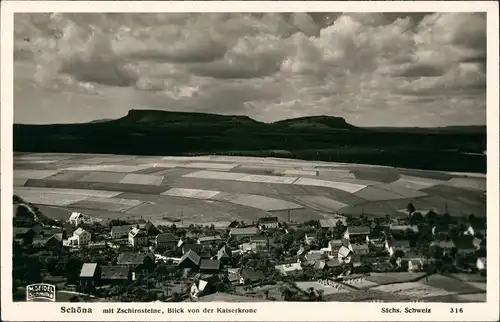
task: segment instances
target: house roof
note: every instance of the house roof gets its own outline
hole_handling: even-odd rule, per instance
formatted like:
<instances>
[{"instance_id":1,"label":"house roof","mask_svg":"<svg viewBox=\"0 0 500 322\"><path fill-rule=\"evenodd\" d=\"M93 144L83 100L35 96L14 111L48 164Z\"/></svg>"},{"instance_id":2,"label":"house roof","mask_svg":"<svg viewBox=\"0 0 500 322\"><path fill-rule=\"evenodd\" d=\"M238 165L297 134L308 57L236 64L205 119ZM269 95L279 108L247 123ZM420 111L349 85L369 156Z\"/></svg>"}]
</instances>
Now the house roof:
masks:
<instances>
[{"instance_id":1,"label":"house roof","mask_svg":"<svg viewBox=\"0 0 500 322\"><path fill-rule=\"evenodd\" d=\"M202 246L198 244L184 244L183 246L184 252L189 252L187 251L192 250L196 252L200 252L202 248Z\"/></svg>"},{"instance_id":2,"label":"house roof","mask_svg":"<svg viewBox=\"0 0 500 322\"><path fill-rule=\"evenodd\" d=\"M202 258L199 265L201 270L219 270L220 268L220 261L218 260L206 259Z\"/></svg>"},{"instance_id":3,"label":"house roof","mask_svg":"<svg viewBox=\"0 0 500 322\"><path fill-rule=\"evenodd\" d=\"M387 241L390 247L401 249L399 248L410 248L410 242L407 240L389 240Z\"/></svg>"},{"instance_id":4,"label":"house roof","mask_svg":"<svg viewBox=\"0 0 500 322\"><path fill-rule=\"evenodd\" d=\"M343 243L342 239L333 239L335 240L330 240L329 243L330 247L334 248L335 247L340 247L344 244Z\"/></svg>"},{"instance_id":5,"label":"house roof","mask_svg":"<svg viewBox=\"0 0 500 322\"><path fill-rule=\"evenodd\" d=\"M304 235L308 237L306 238L315 238L317 237L317 233L315 232L308 232Z\"/></svg>"},{"instance_id":6,"label":"house roof","mask_svg":"<svg viewBox=\"0 0 500 322\"><path fill-rule=\"evenodd\" d=\"M88 233L87 231L80 227L81 228L79 228L73 232L73 235L78 236L83 234L84 233Z\"/></svg>"},{"instance_id":7,"label":"house roof","mask_svg":"<svg viewBox=\"0 0 500 322\"><path fill-rule=\"evenodd\" d=\"M366 244L351 244L351 245L353 252L364 250L369 250L369 246Z\"/></svg>"},{"instance_id":8,"label":"house roof","mask_svg":"<svg viewBox=\"0 0 500 322\"><path fill-rule=\"evenodd\" d=\"M338 254L342 256L343 257L347 257L351 251L350 250L350 249L344 246L341 246L341 247L338 252Z\"/></svg>"},{"instance_id":9,"label":"house roof","mask_svg":"<svg viewBox=\"0 0 500 322\"><path fill-rule=\"evenodd\" d=\"M485 266L487 263L487 258L485 257L480 257L479 256L478 261L481 261Z\"/></svg>"},{"instance_id":10,"label":"house roof","mask_svg":"<svg viewBox=\"0 0 500 322\"><path fill-rule=\"evenodd\" d=\"M431 246L435 246L446 249L453 248L455 247L455 243L451 240L449 241L433 241L431 244Z\"/></svg>"},{"instance_id":11,"label":"house roof","mask_svg":"<svg viewBox=\"0 0 500 322\"><path fill-rule=\"evenodd\" d=\"M328 267L338 267L342 265L338 258L334 258L332 259L331 259L327 261L326 261L325 265Z\"/></svg>"},{"instance_id":12,"label":"house roof","mask_svg":"<svg viewBox=\"0 0 500 322\"><path fill-rule=\"evenodd\" d=\"M82 214L78 212L73 212L70 216L69 220L75 220L82 216Z\"/></svg>"},{"instance_id":13,"label":"house roof","mask_svg":"<svg viewBox=\"0 0 500 322\"><path fill-rule=\"evenodd\" d=\"M200 242L204 242L219 241L221 240L221 236L204 236L206 237L202 237L198 238L199 243Z\"/></svg>"},{"instance_id":14,"label":"house roof","mask_svg":"<svg viewBox=\"0 0 500 322\"><path fill-rule=\"evenodd\" d=\"M84 263L81 269L80 273L80 277L94 277L95 273L96 275L97 263Z\"/></svg>"},{"instance_id":15,"label":"house roof","mask_svg":"<svg viewBox=\"0 0 500 322\"><path fill-rule=\"evenodd\" d=\"M389 228L390 230L395 231L405 231L409 229L410 230L415 231L413 232L418 232L418 226L414 225L390 225Z\"/></svg>"},{"instance_id":16,"label":"house roof","mask_svg":"<svg viewBox=\"0 0 500 322\"><path fill-rule=\"evenodd\" d=\"M348 229L348 233L353 235L360 234L369 234L371 230L370 227L366 226L353 226L346 229Z\"/></svg>"},{"instance_id":17,"label":"house roof","mask_svg":"<svg viewBox=\"0 0 500 322\"><path fill-rule=\"evenodd\" d=\"M305 259L308 261L313 261L320 260L321 258L321 253L313 253L309 252L305 255Z\"/></svg>"},{"instance_id":18,"label":"house roof","mask_svg":"<svg viewBox=\"0 0 500 322\"><path fill-rule=\"evenodd\" d=\"M114 226L111 228L111 232L112 234L117 233L123 233L127 232L127 233L132 229L133 225L122 225L120 226Z\"/></svg>"},{"instance_id":19,"label":"house roof","mask_svg":"<svg viewBox=\"0 0 500 322\"><path fill-rule=\"evenodd\" d=\"M258 228L256 227L248 227L244 228L231 228L230 231L231 235L256 235L258 232Z\"/></svg>"},{"instance_id":20,"label":"house roof","mask_svg":"<svg viewBox=\"0 0 500 322\"><path fill-rule=\"evenodd\" d=\"M276 217L262 217L258 219L258 223L262 224L277 223L278 223L278 218Z\"/></svg>"},{"instance_id":21,"label":"house roof","mask_svg":"<svg viewBox=\"0 0 500 322\"><path fill-rule=\"evenodd\" d=\"M200 257L197 253L192 250L190 250L184 254L179 261L178 265L187 260L191 261L192 262L196 265L199 265L200 263Z\"/></svg>"},{"instance_id":22,"label":"house roof","mask_svg":"<svg viewBox=\"0 0 500 322\"><path fill-rule=\"evenodd\" d=\"M241 278L242 276L244 280L248 279L253 282L263 279L265 276L262 271L258 270L255 270L251 268L245 268L240 271Z\"/></svg>"},{"instance_id":23,"label":"house roof","mask_svg":"<svg viewBox=\"0 0 500 322\"><path fill-rule=\"evenodd\" d=\"M163 233L156 236L156 242L158 243L162 243L177 242L178 240L178 238L174 235L171 233Z\"/></svg>"},{"instance_id":24,"label":"house roof","mask_svg":"<svg viewBox=\"0 0 500 322\"><path fill-rule=\"evenodd\" d=\"M147 234L145 230L138 228L134 228L129 232L129 236L133 238L138 237L143 237L147 236Z\"/></svg>"},{"instance_id":25,"label":"house roof","mask_svg":"<svg viewBox=\"0 0 500 322\"><path fill-rule=\"evenodd\" d=\"M275 269L280 271L283 273L288 273L297 271L302 270L302 267L300 263L291 263L287 264L276 265L275 268Z\"/></svg>"},{"instance_id":26,"label":"house roof","mask_svg":"<svg viewBox=\"0 0 500 322\"><path fill-rule=\"evenodd\" d=\"M115 280L124 280L128 279L129 269L129 268L122 266L102 266L101 269L101 277L102 279Z\"/></svg>"},{"instance_id":27,"label":"house roof","mask_svg":"<svg viewBox=\"0 0 500 322\"><path fill-rule=\"evenodd\" d=\"M117 264L120 265L138 265L144 263L144 262L149 255L144 253L134 253L129 252L125 253L121 253L118 257L117 260Z\"/></svg>"},{"instance_id":28,"label":"house roof","mask_svg":"<svg viewBox=\"0 0 500 322\"><path fill-rule=\"evenodd\" d=\"M232 254L229 248L225 245L218 250L217 255L217 259L220 260L221 258L230 257Z\"/></svg>"},{"instance_id":29,"label":"house roof","mask_svg":"<svg viewBox=\"0 0 500 322\"><path fill-rule=\"evenodd\" d=\"M242 250L256 250L257 248L257 244L255 243L243 243L241 246Z\"/></svg>"},{"instance_id":30,"label":"house roof","mask_svg":"<svg viewBox=\"0 0 500 322\"><path fill-rule=\"evenodd\" d=\"M325 268L326 265L325 261L321 260L314 262L314 269L320 270Z\"/></svg>"},{"instance_id":31,"label":"house roof","mask_svg":"<svg viewBox=\"0 0 500 322\"><path fill-rule=\"evenodd\" d=\"M301 246L297 252L297 256L298 256L302 255L305 251L306 250L302 247Z\"/></svg>"}]
</instances>

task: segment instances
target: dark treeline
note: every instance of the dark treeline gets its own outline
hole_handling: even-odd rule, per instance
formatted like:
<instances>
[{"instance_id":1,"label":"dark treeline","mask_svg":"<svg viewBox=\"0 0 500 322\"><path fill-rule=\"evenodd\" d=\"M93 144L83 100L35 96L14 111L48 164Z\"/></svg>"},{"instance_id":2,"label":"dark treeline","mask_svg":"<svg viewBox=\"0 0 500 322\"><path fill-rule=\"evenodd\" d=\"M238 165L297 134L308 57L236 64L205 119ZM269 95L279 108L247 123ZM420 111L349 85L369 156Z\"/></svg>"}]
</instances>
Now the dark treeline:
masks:
<instances>
[{"instance_id":1,"label":"dark treeline","mask_svg":"<svg viewBox=\"0 0 500 322\"><path fill-rule=\"evenodd\" d=\"M314 118L314 122L306 123L303 118L295 124L290 120L269 124L258 122L246 117L238 117L198 114L192 119L182 113L174 113L174 118L168 118L170 112L159 112L163 118L159 118L156 110L153 116L149 113L133 113L121 119L96 123L53 125L14 125L14 150L21 152L48 152L157 155L229 154L236 155L285 157L309 160L361 163L431 170L479 172L486 172L486 156L482 154L486 147L486 132L452 130L440 131L435 129L412 131L408 129L372 130L353 127L340 118ZM288 151L286 153L277 153L272 150Z\"/></svg>"}]
</instances>

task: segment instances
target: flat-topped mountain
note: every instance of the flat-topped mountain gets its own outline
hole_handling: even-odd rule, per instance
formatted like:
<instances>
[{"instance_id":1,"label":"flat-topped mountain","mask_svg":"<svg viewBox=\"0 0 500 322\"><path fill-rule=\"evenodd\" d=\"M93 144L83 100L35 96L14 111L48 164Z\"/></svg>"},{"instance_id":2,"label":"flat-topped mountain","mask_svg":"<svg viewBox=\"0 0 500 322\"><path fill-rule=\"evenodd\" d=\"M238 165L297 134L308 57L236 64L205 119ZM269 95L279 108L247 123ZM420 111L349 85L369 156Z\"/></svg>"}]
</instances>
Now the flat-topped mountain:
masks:
<instances>
[{"instance_id":1,"label":"flat-topped mountain","mask_svg":"<svg viewBox=\"0 0 500 322\"><path fill-rule=\"evenodd\" d=\"M221 154L228 155L299 158L299 159L371 164L420 169L474 172L486 172L486 156L482 153L486 148L486 131L478 127L471 131L469 127L435 128L362 128L351 125L343 118L323 115L294 118L268 123L258 121L246 116L133 109L126 116L113 120L100 120L88 123L40 125L14 124L14 150L20 152L44 152L89 153L138 155L192 155Z\"/></svg>"}]
</instances>

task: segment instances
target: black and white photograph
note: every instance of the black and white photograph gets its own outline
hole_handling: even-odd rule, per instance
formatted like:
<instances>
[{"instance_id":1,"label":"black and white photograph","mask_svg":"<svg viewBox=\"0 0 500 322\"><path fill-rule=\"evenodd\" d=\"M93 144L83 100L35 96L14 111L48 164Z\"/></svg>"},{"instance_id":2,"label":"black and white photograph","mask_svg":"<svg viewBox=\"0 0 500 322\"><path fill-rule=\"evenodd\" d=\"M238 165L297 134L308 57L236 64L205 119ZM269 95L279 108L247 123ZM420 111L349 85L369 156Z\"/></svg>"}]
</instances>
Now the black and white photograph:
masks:
<instances>
[{"instance_id":1,"label":"black and white photograph","mask_svg":"<svg viewBox=\"0 0 500 322\"><path fill-rule=\"evenodd\" d=\"M238 302L242 303L297 302L451 303L444 313L463 313L462 303L487 303L487 283L498 283L498 277L487 277L487 212L493 209L487 203L487 147L491 147L487 130L487 97L488 19L485 10L465 12L422 11L394 12L307 11L307 5L302 12L262 12L266 7L250 12L166 12L129 12L17 12L13 14L12 211L12 235L1 243L12 245L12 302L62 302L84 308L93 303L150 303L161 309L161 303ZM428 310L406 305L409 314ZM389 306L378 313L395 313ZM498 269L498 253L492 264ZM98 313L118 313L104 309Z\"/></svg>"}]
</instances>

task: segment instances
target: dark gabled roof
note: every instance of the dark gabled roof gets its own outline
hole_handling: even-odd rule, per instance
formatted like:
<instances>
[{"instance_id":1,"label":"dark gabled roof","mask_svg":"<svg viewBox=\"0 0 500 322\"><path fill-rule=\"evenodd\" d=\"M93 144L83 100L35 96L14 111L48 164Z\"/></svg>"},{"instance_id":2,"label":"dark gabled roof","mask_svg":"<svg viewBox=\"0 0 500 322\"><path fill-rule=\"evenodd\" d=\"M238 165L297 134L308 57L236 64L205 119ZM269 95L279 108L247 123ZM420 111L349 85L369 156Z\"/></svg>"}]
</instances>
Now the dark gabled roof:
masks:
<instances>
[{"instance_id":1,"label":"dark gabled roof","mask_svg":"<svg viewBox=\"0 0 500 322\"><path fill-rule=\"evenodd\" d=\"M264 279L265 276L262 271L258 270L257 271L250 268L245 268L240 271L240 276L243 277L244 280L248 280L247 279L253 282L258 281L262 279Z\"/></svg>"},{"instance_id":2,"label":"dark gabled roof","mask_svg":"<svg viewBox=\"0 0 500 322\"><path fill-rule=\"evenodd\" d=\"M101 277L102 279L115 280L124 280L128 279L129 272L129 268L121 266L102 266L101 269Z\"/></svg>"},{"instance_id":3,"label":"dark gabled roof","mask_svg":"<svg viewBox=\"0 0 500 322\"><path fill-rule=\"evenodd\" d=\"M258 231L258 228L256 227L247 227L245 228L231 228L230 232L232 236L233 235L257 235Z\"/></svg>"},{"instance_id":4,"label":"dark gabled roof","mask_svg":"<svg viewBox=\"0 0 500 322\"><path fill-rule=\"evenodd\" d=\"M127 233L135 226L131 225L122 225L120 226L113 226L111 229L111 233Z\"/></svg>"},{"instance_id":5,"label":"dark gabled roof","mask_svg":"<svg viewBox=\"0 0 500 322\"><path fill-rule=\"evenodd\" d=\"M174 235L171 233L163 233L156 236L156 242L158 243L162 243L177 242L178 240L178 238Z\"/></svg>"},{"instance_id":6,"label":"dark gabled roof","mask_svg":"<svg viewBox=\"0 0 500 322\"><path fill-rule=\"evenodd\" d=\"M390 247L397 248L410 248L410 242L407 240L388 240L388 243Z\"/></svg>"},{"instance_id":7,"label":"dark gabled roof","mask_svg":"<svg viewBox=\"0 0 500 322\"><path fill-rule=\"evenodd\" d=\"M221 240L221 236L217 236L219 235L215 236L207 236L198 238L199 243L200 242L204 242L219 241Z\"/></svg>"},{"instance_id":8,"label":"dark gabled roof","mask_svg":"<svg viewBox=\"0 0 500 322\"><path fill-rule=\"evenodd\" d=\"M351 226L353 227L348 227L348 230L349 234L354 234L352 235L361 234L369 234L371 230L370 227L366 226Z\"/></svg>"},{"instance_id":9,"label":"dark gabled roof","mask_svg":"<svg viewBox=\"0 0 500 322\"><path fill-rule=\"evenodd\" d=\"M196 252L200 252L202 248L202 246L198 244L185 244L182 246L185 252L189 252L187 251L192 250Z\"/></svg>"},{"instance_id":10,"label":"dark gabled roof","mask_svg":"<svg viewBox=\"0 0 500 322\"><path fill-rule=\"evenodd\" d=\"M309 238L315 238L317 237L317 233L315 232L308 232L304 235L307 236Z\"/></svg>"},{"instance_id":11,"label":"dark gabled roof","mask_svg":"<svg viewBox=\"0 0 500 322\"><path fill-rule=\"evenodd\" d=\"M218 270L220 267L220 261L218 260L206 259L202 258L199 265L201 270Z\"/></svg>"},{"instance_id":12,"label":"dark gabled roof","mask_svg":"<svg viewBox=\"0 0 500 322\"><path fill-rule=\"evenodd\" d=\"M351 244L351 245L353 252L354 252L361 250L368 250L369 248L370 247L366 244Z\"/></svg>"},{"instance_id":13,"label":"dark gabled roof","mask_svg":"<svg viewBox=\"0 0 500 322\"><path fill-rule=\"evenodd\" d=\"M262 217L258 219L258 223L263 224L274 223L278 223L278 218L276 217Z\"/></svg>"},{"instance_id":14,"label":"dark gabled roof","mask_svg":"<svg viewBox=\"0 0 500 322\"><path fill-rule=\"evenodd\" d=\"M192 250L190 250L184 254L179 261L178 265L187 260L191 261L192 262L196 265L199 265L200 261L200 257L197 253Z\"/></svg>"},{"instance_id":15,"label":"dark gabled roof","mask_svg":"<svg viewBox=\"0 0 500 322\"><path fill-rule=\"evenodd\" d=\"M316 253L317 252L313 253L308 253L305 255L305 259L308 261L313 261L320 260L322 256L320 253Z\"/></svg>"},{"instance_id":16,"label":"dark gabled roof","mask_svg":"<svg viewBox=\"0 0 500 322\"><path fill-rule=\"evenodd\" d=\"M117 260L117 264L120 265L138 265L143 264L147 257L151 257L147 254L143 253L134 253L126 252L128 253L123 253L118 256Z\"/></svg>"}]
</instances>

